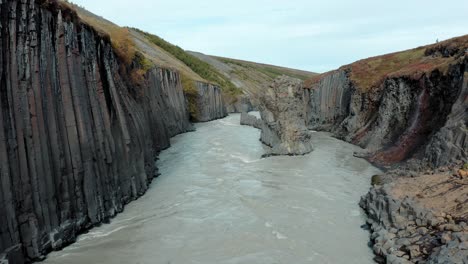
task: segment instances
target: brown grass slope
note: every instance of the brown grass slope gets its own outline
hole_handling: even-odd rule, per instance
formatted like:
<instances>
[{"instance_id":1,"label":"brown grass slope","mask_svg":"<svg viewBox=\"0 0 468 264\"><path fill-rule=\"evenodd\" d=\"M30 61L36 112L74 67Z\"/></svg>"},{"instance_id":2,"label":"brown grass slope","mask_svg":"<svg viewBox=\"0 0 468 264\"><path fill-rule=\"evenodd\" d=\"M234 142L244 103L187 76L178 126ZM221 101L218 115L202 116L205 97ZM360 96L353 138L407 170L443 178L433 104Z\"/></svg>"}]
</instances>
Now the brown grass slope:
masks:
<instances>
[{"instance_id":1,"label":"brown grass slope","mask_svg":"<svg viewBox=\"0 0 468 264\"><path fill-rule=\"evenodd\" d=\"M437 43L412 49L369 58L358 61L348 65L345 65L340 68L349 72L349 76L351 80L357 88L364 92L379 87L386 78L407 77L415 80L419 79L425 74L438 70L443 73L447 71L450 65L455 63L460 60L468 51L468 35L464 35ZM306 87L312 88L322 77L331 73L327 72L313 77L306 81Z\"/></svg>"}]
</instances>

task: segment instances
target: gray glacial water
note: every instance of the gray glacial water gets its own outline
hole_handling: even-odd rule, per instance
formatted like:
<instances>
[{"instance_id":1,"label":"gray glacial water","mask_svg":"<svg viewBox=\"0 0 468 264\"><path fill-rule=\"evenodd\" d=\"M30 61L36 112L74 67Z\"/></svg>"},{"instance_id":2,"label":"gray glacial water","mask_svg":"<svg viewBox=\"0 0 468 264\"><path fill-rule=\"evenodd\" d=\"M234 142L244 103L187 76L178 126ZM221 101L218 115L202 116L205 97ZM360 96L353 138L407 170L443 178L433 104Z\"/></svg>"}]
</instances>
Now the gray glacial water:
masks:
<instances>
[{"instance_id":1,"label":"gray glacial water","mask_svg":"<svg viewBox=\"0 0 468 264\"><path fill-rule=\"evenodd\" d=\"M127 205L125 211L113 219L110 224L104 224L79 237L78 241L61 251L50 254L45 263L103 263L167 264L206 263L257 263L262 264L285 263L354 263L358 264L373 263L371 250L367 246L369 232L360 228L366 219L357 204L361 195L367 191L371 175L378 173L377 169L364 160L352 157L352 153L359 148L330 137L324 133L314 133L315 151L308 155L297 157L273 157L262 160L263 147L259 140L259 130L239 125L240 115L235 114L221 120L196 125L198 131L174 137L171 148L161 153L158 163L161 176L155 179L147 193L138 200Z\"/></svg>"}]
</instances>

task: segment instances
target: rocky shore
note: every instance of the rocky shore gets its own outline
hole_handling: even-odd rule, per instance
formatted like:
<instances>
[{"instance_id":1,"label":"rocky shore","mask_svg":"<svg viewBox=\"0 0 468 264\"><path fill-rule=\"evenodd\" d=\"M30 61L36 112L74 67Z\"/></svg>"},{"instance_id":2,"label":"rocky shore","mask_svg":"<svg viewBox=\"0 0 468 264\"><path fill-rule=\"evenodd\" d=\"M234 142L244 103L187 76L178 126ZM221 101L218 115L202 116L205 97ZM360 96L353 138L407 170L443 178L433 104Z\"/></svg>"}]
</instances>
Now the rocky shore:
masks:
<instances>
[{"instance_id":1,"label":"rocky shore","mask_svg":"<svg viewBox=\"0 0 468 264\"><path fill-rule=\"evenodd\" d=\"M373 244L373 251L377 255L376 260L381 263L468 263L468 177L463 176L461 171L454 174L443 170L436 173L426 174L413 177L406 175L394 175L390 173L380 176L373 176L374 186L361 200L360 205L366 212L369 217L367 221L371 231L371 237ZM397 177L390 180L388 184L382 184L382 177L393 177Z\"/></svg>"}]
</instances>

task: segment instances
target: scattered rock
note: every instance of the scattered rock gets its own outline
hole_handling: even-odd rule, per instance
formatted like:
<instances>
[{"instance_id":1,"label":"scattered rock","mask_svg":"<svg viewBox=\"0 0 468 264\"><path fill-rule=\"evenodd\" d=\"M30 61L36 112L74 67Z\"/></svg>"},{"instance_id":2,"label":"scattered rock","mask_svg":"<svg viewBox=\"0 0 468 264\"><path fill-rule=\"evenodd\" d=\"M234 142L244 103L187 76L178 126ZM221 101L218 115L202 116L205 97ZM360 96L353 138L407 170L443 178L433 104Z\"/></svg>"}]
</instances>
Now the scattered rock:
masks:
<instances>
[{"instance_id":1,"label":"scattered rock","mask_svg":"<svg viewBox=\"0 0 468 264\"><path fill-rule=\"evenodd\" d=\"M452 240L451 234L448 232L444 232L441 236L441 240L442 244L446 244Z\"/></svg>"}]
</instances>

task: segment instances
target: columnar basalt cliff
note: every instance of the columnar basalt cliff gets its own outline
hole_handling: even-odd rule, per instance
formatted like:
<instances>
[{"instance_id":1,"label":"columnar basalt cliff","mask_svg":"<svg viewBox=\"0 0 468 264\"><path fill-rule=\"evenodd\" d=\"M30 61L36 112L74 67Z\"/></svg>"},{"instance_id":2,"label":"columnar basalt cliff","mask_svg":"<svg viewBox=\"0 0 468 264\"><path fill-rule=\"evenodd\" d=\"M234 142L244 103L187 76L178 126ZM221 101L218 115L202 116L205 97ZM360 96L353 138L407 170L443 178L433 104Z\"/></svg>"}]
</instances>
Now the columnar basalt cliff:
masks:
<instances>
[{"instance_id":1,"label":"columnar basalt cliff","mask_svg":"<svg viewBox=\"0 0 468 264\"><path fill-rule=\"evenodd\" d=\"M196 107L197 111L196 115L192 116L192 119L197 122L205 122L225 117L227 116L227 111L224 103L221 89L218 86L206 83L201 82L197 82L196 85L197 91L198 93L196 101Z\"/></svg>"},{"instance_id":2,"label":"columnar basalt cliff","mask_svg":"<svg viewBox=\"0 0 468 264\"><path fill-rule=\"evenodd\" d=\"M310 97L306 114L309 127L333 132L337 136L366 148L369 152L369 159L381 165L391 165L415 157L423 157L434 167L444 166L458 160L466 160L468 156L467 148L466 127L467 114L466 109L466 95L464 89L467 61L464 48L460 47L455 54L444 56L444 69L435 66L424 71L416 69L414 71L389 73L376 85L364 87L353 79L353 71L357 71L355 65L345 66L338 70L325 74L308 82ZM441 55L427 47L426 51L429 62L423 61L429 65L431 57L435 60ZM385 57L380 59L382 64L385 63ZM409 65L415 67L420 65Z\"/></svg>"},{"instance_id":3,"label":"columnar basalt cliff","mask_svg":"<svg viewBox=\"0 0 468 264\"><path fill-rule=\"evenodd\" d=\"M365 148L365 152L356 154L390 170L386 174L373 177L373 189L360 201L369 216L375 253L380 257L376 260L389 263L423 262L440 263L461 263L468 260L467 198L468 190L464 187L468 182L465 171L461 167L468 159L468 57L468 37L464 36L433 45L403 52L363 60L309 80L306 84L310 98L306 105L306 119L310 128L329 131L336 136ZM458 210L449 210L430 203L423 204L424 197L437 197ZM443 183L431 185L429 175L435 173L446 179ZM402 176L419 177L414 181L403 184L394 184ZM436 194L435 190L444 184L449 185L442 193L454 194L450 196Z\"/></svg>"},{"instance_id":4,"label":"columnar basalt cliff","mask_svg":"<svg viewBox=\"0 0 468 264\"><path fill-rule=\"evenodd\" d=\"M39 259L49 251L60 248L72 242L80 232L106 220L123 210L124 205L142 195L157 172L154 162L158 151L168 147L170 136L191 130L186 103L178 73L160 68L150 69L137 83L128 76L136 64L126 66L115 55L109 40L100 36L90 27L78 21L73 12L56 4L46 4L32 0L12 1L0 0L0 7L0 180L0 263L21 263Z\"/></svg>"}]
</instances>

